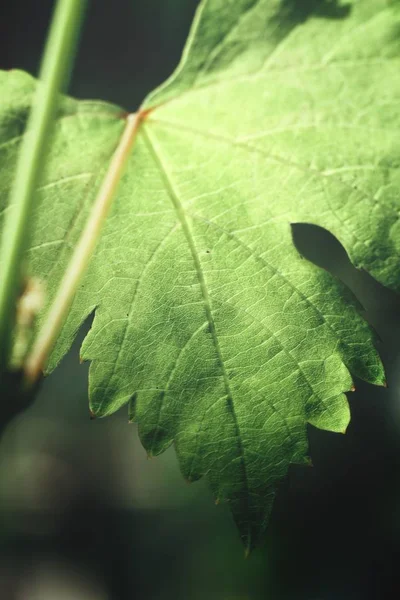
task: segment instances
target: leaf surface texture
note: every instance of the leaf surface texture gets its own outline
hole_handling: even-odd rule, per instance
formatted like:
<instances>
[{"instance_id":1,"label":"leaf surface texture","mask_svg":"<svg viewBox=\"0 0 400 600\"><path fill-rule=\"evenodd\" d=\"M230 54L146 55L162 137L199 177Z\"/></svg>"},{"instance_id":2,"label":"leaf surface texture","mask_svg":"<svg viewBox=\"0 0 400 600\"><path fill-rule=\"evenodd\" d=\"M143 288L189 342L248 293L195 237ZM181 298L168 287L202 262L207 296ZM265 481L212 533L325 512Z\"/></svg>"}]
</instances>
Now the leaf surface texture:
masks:
<instances>
[{"instance_id":1,"label":"leaf surface texture","mask_svg":"<svg viewBox=\"0 0 400 600\"><path fill-rule=\"evenodd\" d=\"M352 375L382 386L384 374L371 331L350 292L333 276L303 259L292 244L292 223L314 223L329 230L341 241L354 265L365 269L384 284L398 290L399 222L399 44L400 22L398 5L381 0L366 0L345 3L262 0L204 0L200 5L180 64L169 80L147 98L142 107L147 111L94 256L48 366L50 372L66 352L83 320L95 310L94 322L80 353L90 363L90 408L97 416L109 415L127 403L148 454L158 454L174 442L183 474L191 481L206 475L218 500L229 502L246 547L256 544L267 523L277 481L285 475L289 464L308 462L306 424L343 433L350 419L346 394L353 386ZM28 260L29 272L46 280L48 305L53 297L124 128L124 112L102 102L80 102L66 98L60 110L46 172L38 190ZM0 196L2 215L5 211L17 153L35 85L34 80L22 72L0 74Z\"/></svg>"}]
</instances>

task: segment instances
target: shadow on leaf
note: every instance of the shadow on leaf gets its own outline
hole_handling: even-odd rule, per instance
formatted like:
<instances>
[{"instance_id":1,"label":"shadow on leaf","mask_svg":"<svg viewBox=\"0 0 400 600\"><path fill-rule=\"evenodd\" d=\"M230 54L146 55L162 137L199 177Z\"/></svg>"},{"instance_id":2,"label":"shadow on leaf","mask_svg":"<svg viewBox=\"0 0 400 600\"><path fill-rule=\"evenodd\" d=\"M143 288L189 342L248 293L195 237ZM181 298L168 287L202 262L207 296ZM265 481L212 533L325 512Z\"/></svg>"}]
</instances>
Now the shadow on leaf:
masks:
<instances>
[{"instance_id":1,"label":"shadow on leaf","mask_svg":"<svg viewBox=\"0 0 400 600\"><path fill-rule=\"evenodd\" d=\"M277 19L282 22L286 20L294 24L304 21L311 16L332 19L340 19L347 18L351 11L351 5L348 3L343 3L339 0L282 0Z\"/></svg>"}]
</instances>

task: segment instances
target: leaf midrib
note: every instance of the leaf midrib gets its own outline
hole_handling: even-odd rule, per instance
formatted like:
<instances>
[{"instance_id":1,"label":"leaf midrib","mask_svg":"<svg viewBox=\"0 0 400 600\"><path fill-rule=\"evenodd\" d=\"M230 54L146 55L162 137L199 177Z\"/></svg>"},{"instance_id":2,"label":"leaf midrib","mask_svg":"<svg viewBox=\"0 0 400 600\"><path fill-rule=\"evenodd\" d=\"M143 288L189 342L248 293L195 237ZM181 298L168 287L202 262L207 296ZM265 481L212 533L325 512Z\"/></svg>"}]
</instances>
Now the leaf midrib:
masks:
<instances>
[{"instance_id":1,"label":"leaf midrib","mask_svg":"<svg viewBox=\"0 0 400 600\"><path fill-rule=\"evenodd\" d=\"M244 486L246 490L246 503L248 508L248 499L249 487L244 447L242 441L239 422L236 414L232 392L219 341L211 306L211 302L204 274L186 213L178 195L175 190L174 184L157 146L153 136L146 125L143 122L141 130L150 153L161 175L175 210L188 244L194 264L204 304L207 319L214 346L220 367L227 396L227 403L234 423ZM249 525L248 536L248 544L251 545L251 532Z\"/></svg>"}]
</instances>

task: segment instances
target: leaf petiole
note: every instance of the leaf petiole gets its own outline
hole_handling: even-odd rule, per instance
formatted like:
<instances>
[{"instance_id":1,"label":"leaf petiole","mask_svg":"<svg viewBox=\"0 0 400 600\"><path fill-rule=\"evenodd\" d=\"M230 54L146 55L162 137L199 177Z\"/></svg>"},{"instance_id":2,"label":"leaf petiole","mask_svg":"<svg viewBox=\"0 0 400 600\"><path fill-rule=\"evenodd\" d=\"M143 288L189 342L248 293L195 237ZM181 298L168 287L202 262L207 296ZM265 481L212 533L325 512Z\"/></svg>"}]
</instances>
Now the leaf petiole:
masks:
<instances>
[{"instance_id":1,"label":"leaf petiole","mask_svg":"<svg viewBox=\"0 0 400 600\"><path fill-rule=\"evenodd\" d=\"M28 383L33 384L39 378L48 357L54 345L68 313L78 286L86 270L99 237L102 226L108 214L116 190L137 134L139 125L146 113L144 111L128 115L125 129L111 162L92 208L87 222L70 261L48 314L25 363L25 376Z\"/></svg>"}]
</instances>

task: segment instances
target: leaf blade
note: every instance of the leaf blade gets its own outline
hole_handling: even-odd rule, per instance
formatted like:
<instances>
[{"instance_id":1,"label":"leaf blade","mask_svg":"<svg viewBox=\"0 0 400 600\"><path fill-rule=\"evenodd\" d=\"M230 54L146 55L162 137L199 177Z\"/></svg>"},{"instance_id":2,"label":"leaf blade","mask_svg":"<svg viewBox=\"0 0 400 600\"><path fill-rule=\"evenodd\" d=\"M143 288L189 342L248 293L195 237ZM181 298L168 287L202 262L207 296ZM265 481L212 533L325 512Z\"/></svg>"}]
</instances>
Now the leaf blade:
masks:
<instances>
[{"instance_id":1,"label":"leaf blade","mask_svg":"<svg viewBox=\"0 0 400 600\"><path fill-rule=\"evenodd\" d=\"M300 257L292 242L291 223L313 222L331 231L342 242L356 267L365 266L378 280L397 289L398 144L396 139L399 51L395 36L400 16L381 0L366 0L326 17L333 3L309 3L306 14L288 1L283 13L279 2L241 0L233 3L210 0L201 4L188 48L176 75L144 102L149 112L140 131L108 222L49 366L53 368L69 346L82 320L96 308L94 323L82 346L82 358L91 361L89 380L91 410L102 417L130 403L130 417L138 422L141 440L150 454L158 454L174 442L184 476L192 480L206 475L217 498L229 502L247 548L254 546L265 530L276 484L285 474L289 464L308 462L306 424L343 433L351 417L345 393L353 388L352 374L378 385L385 385L384 370L374 346L375 336L361 316L359 304L340 281ZM78 135L91 150L90 162L100 165L99 144L111 148L119 136L118 110L110 109L109 120L97 132L94 119L91 127L62 133L50 171L64 163L63 134L76 146ZM55 263L58 255L52 239L44 238L40 219L35 223L36 246L31 249L31 270L46 276L46 260ZM218 45L218 25L229 8L223 45ZM85 171L81 169L74 194L80 195ZM57 200L62 205L69 194L67 187ZM205 25L215 19L210 38ZM52 272L50 294L58 279ZM341 40L333 52L330 39Z\"/></svg>"}]
</instances>

